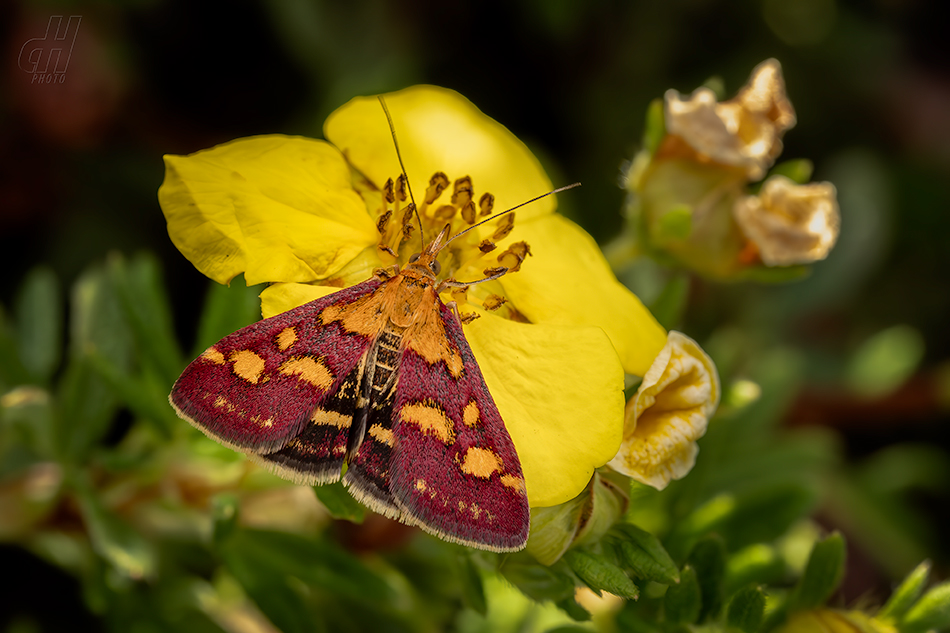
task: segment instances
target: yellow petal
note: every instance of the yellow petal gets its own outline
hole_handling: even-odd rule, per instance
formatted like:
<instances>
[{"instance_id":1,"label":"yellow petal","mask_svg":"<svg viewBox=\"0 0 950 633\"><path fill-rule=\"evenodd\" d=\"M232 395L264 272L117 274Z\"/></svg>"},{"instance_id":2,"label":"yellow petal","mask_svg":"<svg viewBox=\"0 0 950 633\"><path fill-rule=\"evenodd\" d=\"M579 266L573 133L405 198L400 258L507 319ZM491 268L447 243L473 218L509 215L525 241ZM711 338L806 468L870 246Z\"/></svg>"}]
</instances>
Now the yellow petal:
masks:
<instances>
[{"instance_id":1,"label":"yellow petal","mask_svg":"<svg viewBox=\"0 0 950 633\"><path fill-rule=\"evenodd\" d=\"M167 220L170 237L177 247L202 273L221 283L227 283L242 271L249 286L268 281L310 281L330 276L378 238L375 225L367 213L363 201L352 188L349 168L337 149L322 141L274 135L240 139L186 156L165 156L166 176L158 197Z\"/></svg>"},{"instance_id":2,"label":"yellow petal","mask_svg":"<svg viewBox=\"0 0 950 633\"><path fill-rule=\"evenodd\" d=\"M400 149L416 202L422 205L422 196L433 174L439 170L454 180L469 174L475 189L475 200L487 190L495 195L495 210L502 211L553 189L538 161L523 143L504 127L484 114L468 100L454 91L434 86L416 86L383 96L391 113ZM362 173L378 186L401 173L388 123L376 96L355 98L331 114L325 122L324 133ZM554 211L555 201L550 197L517 211L520 219L533 217Z\"/></svg>"},{"instance_id":3,"label":"yellow petal","mask_svg":"<svg viewBox=\"0 0 950 633\"><path fill-rule=\"evenodd\" d=\"M555 325L532 325L513 322L482 311L482 317L465 326L465 332L493 397L519 454L525 477L529 501L532 507L550 506L565 502L579 494L587 484L595 468L604 464L615 454L621 438L623 407L623 370L608 338L599 328Z\"/></svg>"},{"instance_id":4,"label":"yellow petal","mask_svg":"<svg viewBox=\"0 0 950 633\"><path fill-rule=\"evenodd\" d=\"M765 182L758 196L746 196L737 201L733 209L734 217L743 232L755 245L763 262L770 266L780 266L811 263L826 258L836 241L839 233L840 219L835 187L829 182L800 185L783 176L773 176Z\"/></svg>"},{"instance_id":5,"label":"yellow petal","mask_svg":"<svg viewBox=\"0 0 950 633\"><path fill-rule=\"evenodd\" d=\"M610 463L612 468L640 482L661 490L673 479L679 479L686 475L694 464L698 449L696 442L705 432L710 418L718 405L720 390L718 376L713 362L694 340L671 330L668 342L645 375L636 395L627 403L624 437L620 450Z\"/></svg>"},{"instance_id":6,"label":"yellow petal","mask_svg":"<svg viewBox=\"0 0 950 633\"><path fill-rule=\"evenodd\" d=\"M268 318L340 290L342 288L326 286L318 286L296 283L277 283L269 286L260 294L263 318Z\"/></svg>"},{"instance_id":7,"label":"yellow petal","mask_svg":"<svg viewBox=\"0 0 950 633\"><path fill-rule=\"evenodd\" d=\"M507 295L517 309L533 323L598 326L606 332L616 349L626 372L643 376L667 341L666 332L635 295L616 280L596 242L585 232L569 220L556 213L527 222L517 222L513 238L528 242L533 256L526 260L519 271L502 277L501 282ZM578 358L585 359L583 352Z\"/></svg>"},{"instance_id":8,"label":"yellow petal","mask_svg":"<svg viewBox=\"0 0 950 633\"><path fill-rule=\"evenodd\" d=\"M779 633L897 633L897 628L888 623L873 618L862 612L821 608L812 610L798 612L791 615L786 623L778 629Z\"/></svg>"}]
</instances>

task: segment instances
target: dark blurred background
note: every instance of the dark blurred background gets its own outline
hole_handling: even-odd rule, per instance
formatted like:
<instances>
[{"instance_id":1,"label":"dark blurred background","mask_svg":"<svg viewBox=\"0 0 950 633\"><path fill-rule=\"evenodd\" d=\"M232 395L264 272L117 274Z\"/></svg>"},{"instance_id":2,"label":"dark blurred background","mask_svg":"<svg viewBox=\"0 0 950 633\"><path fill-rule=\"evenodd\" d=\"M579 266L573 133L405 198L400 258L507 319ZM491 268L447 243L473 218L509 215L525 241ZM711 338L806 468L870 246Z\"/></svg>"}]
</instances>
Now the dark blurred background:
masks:
<instances>
[{"instance_id":1,"label":"dark blurred background","mask_svg":"<svg viewBox=\"0 0 950 633\"><path fill-rule=\"evenodd\" d=\"M786 135L784 157L814 160L815 178L837 184L843 219L839 248L803 282L780 288L691 282L690 309L680 327L702 341L729 323L775 345L791 345L808 352L809 376L788 414L788 425L822 424L840 429L846 454L856 460L898 441L947 447L950 398L950 97L950 53L941 3L916 0L669 0L665 2L602 0L526 0L471 3L296 0L205 2L146 0L59 3L4 0L0 3L0 262L4 278L0 301L9 306L20 278L37 263L50 264L67 286L84 266L113 252L153 251L163 263L181 338L191 343L197 306L208 282L171 246L155 194L163 178L162 154L191 152L242 136L275 132L320 137L324 117L352 97L428 82L456 89L526 142L541 159L556 185L581 180L585 186L561 198L561 208L604 244L621 231L623 193L617 184L621 165L637 151L647 105L670 87L687 93L715 76L732 96L760 60L780 59L799 124ZM899 326L910 378L865 394L848 371L849 359L870 336ZM63 83L37 85L19 57L28 40L43 37L52 15L82 16ZM932 519L938 536L950 526L946 481L920 492L918 506ZM950 559L945 541L937 562Z\"/></svg>"}]
</instances>

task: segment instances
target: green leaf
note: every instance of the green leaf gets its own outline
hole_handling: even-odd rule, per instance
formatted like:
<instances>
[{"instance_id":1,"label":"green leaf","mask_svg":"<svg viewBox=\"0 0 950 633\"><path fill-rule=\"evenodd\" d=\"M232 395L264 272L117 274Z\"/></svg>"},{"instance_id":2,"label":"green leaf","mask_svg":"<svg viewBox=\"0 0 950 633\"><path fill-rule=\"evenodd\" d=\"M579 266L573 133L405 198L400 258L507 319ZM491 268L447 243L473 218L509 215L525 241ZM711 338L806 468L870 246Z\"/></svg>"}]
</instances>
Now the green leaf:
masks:
<instances>
[{"instance_id":1,"label":"green leaf","mask_svg":"<svg viewBox=\"0 0 950 633\"><path fill-rule=\"evenodd\" d=\"M690 278L684 274L676 274L668 280L660 294L649 307L650 311L665 329L670 330L679 325L686 307L690 288Z\"/></svg>"},{"instance_id":2,"label":"green leaf","mask_svg":"<svg viewBox=\"0 0 950 633\"><path fill-rule=\"evenodd\" d=\"M666 133L665 122L664 104L662 99L654 99L649 105L646 114L645 127L643 141L644 148L651 154L655 153Z\"/></svg>"},{"instance_id":3,"label":"green leaf","mask_svg":"<svg viewBox=\"0 0 950 633\"><path fill-rule=\"evenodd\" d=\"M61 299L59 282L52 270L46 267L39 267L31 270L26 276L20 287L15 303L16 325L19 357L23 365L32 377L46 385L60 362L62 345L63 303Z\"/></svg>"},{"instance_id":4,"label":"green leaf","mask_svg":"<svg viewBox=\"0 0 950 633\"><path fill-rule=\"evenodd\" d=\"M333 518L349 521L358 524L362 523L365 517L366 509L346 489L341 481L335 483L312 487L317 497Z\"/></svg>"},{"instance_id":5,"label":"green leaf","mask_svg":"<svg viewBox=\"0 0 950 633\"><path fill-rule=\"evenodd\" d=\"M592 589L596 592L603 590L626 599L637 599L639 595L639 589L621 568L609 561L603 557L581 549L572 549L565 553L564 560L578 576L582 580Z\"/></svg>"},{"instance_id":6,"label":"green leaf","mask_svg":"<svg viewBox=\"0 0 950 633\"><path fill-rule=\"evenodd\" d=\"M727 608L727 615L726 620L729 627L733 627L747 633L753 633L758 630L763 621L766 601L765 595L760 587L753 585L738 591L731 599Z\"/></svg>"},{"instance_id":7,"label":"green leaf","mask_svg":"<svg viewBox=\"0 0 950 633\"><path fill-rule=\"evenodd\" d=\"M901 619L921 595L929 577L931 566L930 561L923 561L911 572L893 592L890 598L876 616L880 619L886 619L895 621Z\"/></svg>"},{"instance_id":8,"label":"green leaf","mask_svg":"<svg viewBox=\"0 0 950 633\"><path fill-rule=\"evenodd\" d=\"M264 285L247 287L241 279L234 279L229 287L216 283L210 283L199 322L195 347L192 356L196 356L225 336L260 319L261 315L260 292L264 289Z\"/></svg>"},{"instance_id":9,"label":"green leaf","mask_svg":"<svg viewBox=\"0 0 950 633\"><path fill-rule=\"evenodd\" d=\"M866 397L879 397L891 392L901 386L916 370L923 358L925 349L923 337L918 330L906 325L899 325L881 331L873 335L862 344L850 359L847 370L847 380L851 388L857 393Z\"/></svg>"},{"instance_id":10,"label":"green leaf","mask_svg":"<svg viewBox=\"0 0 950 633\"><path fill-rule=\"evenodd\" d=\"M16 385L27 384L30 380L30 375L20 359L19 342L14 330L14 326L10 321L4 310L0 304L0 390Z\"/></svg>"},{"instance_id":11,"label":"green leaf","mask_svg":"<svg viewBox=\"0 0 950 633\"><path fill-rule=\"evenodd\" d=\"M695 570L688 563L680 572L680 582L669 586L663 599L666 620L672 624L691 624L697 622L702 606L701 590Z\"/></svg>"},{"instance_id":12,"label":"green leaf","mask_svg":"<svg viewBox=\"0 0 950 633\"><path fill-rule=\"evenodd\" d=\"M950 627L950 582L945 582L932 588L912 607L898 624L898 629L903 633L919 633L932 630L944 630Z\"/></svg>"},{"instance_id":13,"label":"green leaf","mask_svg":"<svg viewBox=\"0 0 950 633\"><path fill-rule=\"evenodd\" d=\"M667 542L668 550L676 560L699 538L715 531L724 538L728 549L734 550L756 542L767 542L783 534L794 521L806 515L818 502L818 494L815 489L794 483L780 482L766 487L750 490L739 495L727 494L718 495L699 507L677 524Z\"/></svg>"},{"instance_id":14,"label":"green leaf","mask_svg":"<svg viewBox=\"0 0 950 633\"><path fill-rule=\"evenodd\" d=\"M109 274L114 281L121 304L141 352L141 360L150 364L168 385L173 383L181 371L183 360L172 326L171 312L157 260L149 254L141 254L127 261L117 255L109 259Z\"/></svg>"},{"instance_id":15,"label":"green leaf","mask_svg":"<svg viewBox=\"0 0 950 633\"><path fill-rule=\"evenodd\" d=\"M239 529L223 544L222 551L226 560L246 565L253 569L268 570L283 577L294 577L307 584L329 590L335 594L363 600L380 600L389 596L391 592L388 585L355 557L335 544L287 533L261 530Z\"/></svg>"},{"instance_id":16,"label":"green leaf","mask_svg":"<svg viewBox=\"0 0 950 633\"><path fill-rule=\"evenodd\" d=\"M575 621L590 621L592 616L585 608L578 604L574 597L568 597L556 602L556 606L557 606Z\"/></svg>"},{"instance_id":17,"label":"green leaf","mask_svg":"<svg viewBox=\"0 0 950 633\"><path fill-rule=\"evenodd\" d=\"M234 554L227 559L228 569L247 594L270 621L283 633L314 633L318 631L316 620L310 612L299 591L298 587L290 585L288 577L275 568L256 564L252 558Z\"/></svg>"},{"instance_id":18,"label":"green leaf","mask_svg":"<svg viewBox=\"0 0 950 633\"><path fill-rule=\"evenodd\" d=\"M770 267L762 265L763 266L751 266L736 274L736 280L742 280L768 284L780 284L802 280L811 274L811 267L803 265L780 266Z\"/></svg>"},{"instance_id":19,"label":"green leaf","mask_svg":"<svg viewBox=\"0 0 950 633\"><path fill-rule=\"evenodd\" d=\"M94 370L111 390L136 415L149 422L163 439L171 439L173 425L178 423L178 419L168 404L167 383L163 383L160 391L156 392L155 385L147 383L143 375L135 375L122 371L94 350L87 355L85 360L90 368Z\"/></svg>"},{"instance_id":20,"label":"green leaf","mask_svg":"<svg viewBox=\"0 0 950 633\"><path fill-rule=\"evenodd\" d=\"M131 526L104 506L92 488L84 482L77 482L77 496L93 549L124 577L134 580L139 580L154 577L157 567L157 558L150 542Z\"/></svg>"},{"instance_id":21,"label":"green leaf","mask_svg":"<svg viewBox=\"0 0 950 633\"><path fill-rule=\"evenodd\" d=\"M488 610L483 582L470 554L466 551L460 551L455 558L456 571L461 582L464 602L467 606L483 616L487 615Z\"/></svg>"},{"instance_id":22,"label":"green leaf","mask_svg":"<svg viewBox=\"0 0 950 633\"><path fill-rule=\"evenodd\" d=\"M632 524L622 523L615 526L613 532L620 539L618 545L620 557L624 564L630 567L638 577L666 584L673 584L680 581L679 570L656 536Z\"/></svg>"},{"instance_id":23,"label":"green leaf","mask_svg":"<svg viewBox=\"0 0 950 633\"><path fill-rule=\"evenodd\" d=\"M813 170L813 165L811 161L807 159L792 159L780 163L774 166L769 172L768 177L779 175L784 176L799 184L805 184L809 182L812 176Z\"/></svg>"},{"instance_id":24,"label":"green leaf","mask_svg":"<svg viewBox=\"0 0 950 633\"><path fill-rule=\"evenodd\" d=\"M214 543L219 545L225 542L237 529L239 510L239 501L236 495L232 493L222 493L213 497L211 501L211 513L213 525L212 534L212 539Z\"/></svg>"},{"instance_id":25,"label":"green leaf","mask_svg":"<svg viewBox=\"0 0 950 633\"><path fill-rule=\"evenodd\" d=\"M725 574L726 556L725 547L722 539L717 536L711 536L703 539L695 545L688 558L688 562L695 571L697 580L701 591L702 608L698 618L700 622L717 617L722 607L723 597L723 582Z\"/></svg>"},{"instance_id":26,"label":"green leaf","mask_svg":"<svg viewBox=\"0 0 950 633\"><path fill-rule=\"evenodd\" d=\"M774 547L762 543L758 543L749 546L733 554L727 561L724 584L727 595L749 584L769 584L776 583L786 574L786 564Z\"/></svg>"},{"instance_id":27,"label":"green leaf","mask_svg":"<svg viewBox=\"0 0 950 633\"><path fill-rule=\"evenodd\" d=\"M560 564L550 567L534 563L524 563L508 561L502 566L501 571L504 577L528 597L540 602L546 600L557 601L574 595L574 582L568 574L559 571Z\"/></svg>"},{"instance_id":28,"label":"green leaf","mask_svg":"<svg viewBox=\"0 0 950 633\"><path fill-rule=\"evenodd\" d=\"M674 206L657 218L652 236L657 243L663 243L684 240L689 237L692 230L693 208L685 203Z\"/></svg>"},{"instance_id":29,"label":"green leaf","mask_svg":"<svg viewBox=\"0 0 950 633\"><path fill-rule=\"evenodd\" d=\"M822 606L834 592L839 585L843 576L846 551L845 542L840 533L835 532L824 539L815 543L804 572L794 590L789 602L790 610L803 610L816 608Z\"/></svg>"}]
</instances>

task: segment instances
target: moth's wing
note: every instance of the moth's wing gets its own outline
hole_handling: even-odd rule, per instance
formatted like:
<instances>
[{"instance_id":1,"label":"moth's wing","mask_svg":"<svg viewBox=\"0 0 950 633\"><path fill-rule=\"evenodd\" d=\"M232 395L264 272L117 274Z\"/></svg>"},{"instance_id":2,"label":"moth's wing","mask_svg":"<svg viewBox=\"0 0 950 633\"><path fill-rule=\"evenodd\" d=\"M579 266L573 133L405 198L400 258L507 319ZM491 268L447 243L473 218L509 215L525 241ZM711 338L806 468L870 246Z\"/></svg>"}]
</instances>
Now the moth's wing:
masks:
<instances>
[{"instance_id":1,"label":"moth's wing","mask_svg":"<svg viewBox=\"0 0 950 633\"><path fill-rule=\"evenodd\" d=\"M271 467L298 481L325 482L338 479L348 435L352 414L346 415L346 386L359 367L372 338L345 330L338 320L323 325L319 315L326 307L347 305L375 291L382 282L372 279L246 327L224 338L206 351L187 367L175 384L169 398L178 415L223 444L247 453L268 454L279 452L297 437L306 434L311 452L297 456L299 462L310 463L309 471L301 471L289 459L265 457Z\"/></svg>"},{"instance_id":2,"label":"moth's wing","mask_svg":"<svg viewBox=\"0 0 950 633\"><path fill-rule=\"evenodd\" d=\"M400 378L397 376L395 384L384 394L383 398L370 404L366 428L366 434L356 453L350 459L343 481L352 495L362 503L377 513L411 524L411 518L404 514L393 498L389 485L390 471L394 445L393 424L393 405L395 400L396 386Z\"/></svg>"},{"instance_id":3,"label":"moth's wing","mask_svg":"<svg viewBox=\"0 0 950 633\"><path fill-rule=\"evenodd\" d=\"M446 540L493 551L517 551L525 546L529 530L529 508L521 466L516 451L456 317L449 308L436 299L434 308L439 313L414 334L415 338L445 337L462 358L461 370L456 377L447 363L441 360L430 364L412 348L423 346L404 340L393 406L393 443L389 474L389 488L395 502L409 519L427 531Z\"/></svg>"},{"instance_id":4,"label":"moth's wing","mask_svg":"<svg viewBox=\"0 0 950 633\"><path fill-rule=\"evenodd\" d=\"M363 368L362 359L347 375L337 389L329 394L315 409L301 432L276 451L249 455L252 460L299 484L309 485L330 483L339 480L344 460Z\"/></svg>"}]
</instances>

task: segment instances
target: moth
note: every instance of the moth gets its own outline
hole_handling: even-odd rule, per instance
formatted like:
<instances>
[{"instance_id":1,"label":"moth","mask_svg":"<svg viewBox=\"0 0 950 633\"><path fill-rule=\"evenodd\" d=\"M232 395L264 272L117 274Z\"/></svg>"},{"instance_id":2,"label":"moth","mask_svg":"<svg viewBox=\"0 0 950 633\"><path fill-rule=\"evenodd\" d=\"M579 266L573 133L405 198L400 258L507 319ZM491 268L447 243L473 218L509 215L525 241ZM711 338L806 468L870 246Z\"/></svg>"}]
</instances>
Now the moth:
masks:
<instances>
[{"instance_id":1,"label":"moth","mask_svg":"<svg viewBox=\"0 0 950 633\"><path fill-rule=\"evenodd\" d=\"M342 481L354 497L374 511L422 529L445 540L498 553L523 549L529 534L529 505L518 455L464 335L458 312L439 298L442 290L496 279L507 271L503 268L486 271L486 279L465 283L450 279L440 281L439 251L477 224L451 237L447 226L402 268L380 269L369 280L246 327L220 340L192 362L176 382L168 399L178 415L214 439L297 483L315 485Z\"/></svg>"}]
</instances>

